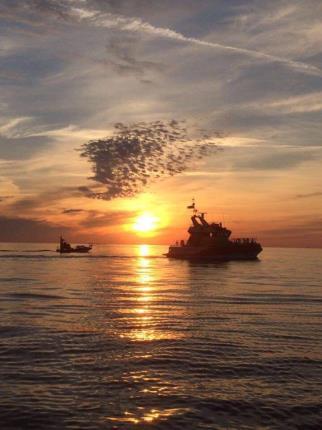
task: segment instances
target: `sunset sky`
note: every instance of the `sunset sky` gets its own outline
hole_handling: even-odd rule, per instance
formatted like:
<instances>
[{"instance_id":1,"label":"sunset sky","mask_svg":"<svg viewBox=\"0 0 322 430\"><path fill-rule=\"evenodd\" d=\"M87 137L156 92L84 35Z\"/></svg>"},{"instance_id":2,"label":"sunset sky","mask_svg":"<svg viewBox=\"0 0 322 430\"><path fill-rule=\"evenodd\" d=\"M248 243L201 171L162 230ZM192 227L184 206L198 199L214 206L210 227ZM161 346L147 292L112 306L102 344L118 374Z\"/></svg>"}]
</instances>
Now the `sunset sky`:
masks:
<instances>
[{"instance_id":1,"label":"sunset sky","mask_svg":"<svg viewBox=\"0 0 322 430\"><path fill-rule=\"evenodd\" d=\"M1 35L0 40L0 241L56 242L61 232L70 240L103 243L166 243L186 237L190 214L186 207L194 196L198 209L207 212L207 218L222 222L234 231L234 236L252 235L265 245L282 246L322 246L322 120L322 2L318 0L247 0L0 0ZM116 123L122 123L131 130L139 123L145 123L145 136L153 134L153 143L134 156L131 152L132 141L125 141L122 152ZM87 142L110 137L115 136L113 150L95 162L88 156L80 156ZM178 143L174 138L166 141L154 133L156 123L167 129L172 124L181 124L189 134ZM105 170L93 178L96 164L104 169L104 162L112 166L108 178ZM139 186L131 177L133 170L139 179ZM203 151L209 142L218 146ZM112 177L117 167L119 176Z\"/></svg>"}]
</instances>

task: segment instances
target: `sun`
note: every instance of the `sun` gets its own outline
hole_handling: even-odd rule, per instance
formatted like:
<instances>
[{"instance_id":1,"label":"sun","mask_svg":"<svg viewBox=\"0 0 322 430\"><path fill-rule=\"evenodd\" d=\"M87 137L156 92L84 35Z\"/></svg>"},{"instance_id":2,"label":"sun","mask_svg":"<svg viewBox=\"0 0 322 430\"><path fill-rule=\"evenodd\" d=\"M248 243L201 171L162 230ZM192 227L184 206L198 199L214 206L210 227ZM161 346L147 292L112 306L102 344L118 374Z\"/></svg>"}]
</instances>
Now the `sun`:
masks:
<instances>
[{"instance_id":1,"label":"sun","mask_svg":"<svg viewBox=\"0 0 322 430\"><path fill-rule=\"evenodd\" d=\"M150 213L146 212L139 215L136 219L132 227L135 232L140 233L148 233L152 232L157 229L158 225L158 218Z\"/></svg>"}]
</instances>

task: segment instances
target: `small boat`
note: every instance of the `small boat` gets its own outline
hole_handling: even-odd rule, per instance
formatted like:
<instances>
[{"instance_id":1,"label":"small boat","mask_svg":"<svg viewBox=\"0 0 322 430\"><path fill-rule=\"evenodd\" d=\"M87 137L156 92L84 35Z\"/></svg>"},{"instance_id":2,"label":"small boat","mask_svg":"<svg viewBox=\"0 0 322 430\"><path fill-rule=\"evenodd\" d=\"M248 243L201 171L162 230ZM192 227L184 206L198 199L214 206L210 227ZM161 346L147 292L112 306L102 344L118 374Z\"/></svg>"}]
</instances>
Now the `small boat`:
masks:
<instances>
[{"instance_id":1,"label":"small boat","mask_svg":"<svg viewBox=\"0 0 322 430\"><path fill-rule=\"evenodd\" d=\"M84 246L86 245L78 245L74 247L72 247L69 243L65 241L63 237L61 235L60 239L60 243L59 246L56 250L56 252L63 253L87 253L92 249L92 245Z\"/></svg>"}]
</instances>

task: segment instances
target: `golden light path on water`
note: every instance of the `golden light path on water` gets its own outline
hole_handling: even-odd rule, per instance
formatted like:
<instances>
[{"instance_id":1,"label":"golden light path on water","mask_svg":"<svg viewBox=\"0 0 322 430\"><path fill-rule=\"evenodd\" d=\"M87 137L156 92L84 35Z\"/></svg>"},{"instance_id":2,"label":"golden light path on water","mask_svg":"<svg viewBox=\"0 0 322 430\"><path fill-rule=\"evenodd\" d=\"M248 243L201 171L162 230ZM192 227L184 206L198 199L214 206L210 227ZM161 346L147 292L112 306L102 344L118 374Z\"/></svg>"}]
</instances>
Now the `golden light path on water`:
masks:
<instances>
[{"instance_id":1,"label":"golden light path on water","mask_svg":"<svg viewBox=\"0 0 322 430\"><path fill-rule=\"evenodd\" d=\"M138 245L138 255L136 268L135 291L136 295L135 300L135 306L131 309L126 309L125 312L132 314L131 319L136 328L120 335L121 338L127 338L135 342L148 342L169 339L173 340L180 337L155 328L158 322L158 312L155 311L154 302L159 299L160 292L157 286L157 281L153 266L151 263L152 246L146 244ZM154 423L160 420L164 420L171 416L181 414L187 411L187 408L164 408L166 409L154 408L148 409L141 407L135 412L131 412L126 410L122 416L108 417L108 421L138 425L146 423ZM143 393L151 393L160 394L171 381L161 381L157 379L147 371L134 372L126 375L126 379L132 379L134 383L144 382L145 388L141 389ZM140 357L149 358L148 354Z\"/></svg>"},{"instance_id":2,"label":"golden light path on water","mask_svg":"<svg viewBox=\"0 0 322 430\"><path fill-rule=\"evenodd\" d=\"M140 417L136 416L132 413L127 411L125 412L123 417L110 417L108 421L112 421L137 424L144 423L151 423L161 419L165 419L173 415L176 415L180 413L183 413L187 410L183 408L171 408L163 410L156 409L152 409L145 413Z\"/></svg>"},{"instance_id":3,"label":"golden light path on water","mask_svg":"<svg viewBox=\"0 0 322 430\"><path fill-rule=\"evenodd\" d=\"M154 259L151 259L152 247L146 244L138 245L138 256L135 269L135 284L134 288L131 292L135 294L133 308L127 309L123 309L124 313L131 313L131 323L135 328L125 333L121 333L121 337L128 338L134 341L153 341L165 339L176 339L180 337L178 333L175 336L173 332L163 330L156 328L160 325L160 311L157 303L163 293L158 284L154 267L152 263Z\"/></svg>"}]
</instances>

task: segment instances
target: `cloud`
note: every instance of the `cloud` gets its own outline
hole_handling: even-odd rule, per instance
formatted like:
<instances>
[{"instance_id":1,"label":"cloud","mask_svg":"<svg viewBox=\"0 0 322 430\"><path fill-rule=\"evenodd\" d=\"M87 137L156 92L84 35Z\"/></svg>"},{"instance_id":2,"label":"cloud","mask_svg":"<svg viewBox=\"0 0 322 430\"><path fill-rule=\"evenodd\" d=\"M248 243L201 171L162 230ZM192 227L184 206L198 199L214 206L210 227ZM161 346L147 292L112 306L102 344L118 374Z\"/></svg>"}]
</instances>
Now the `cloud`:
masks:
<instances>
[{"instance_id":1,"label":"cloud","mask_svg":"<svg viewBox=\"0 0 322 430\"><path fill-rule=\"evenodd\" d=\"M65 214L72 215L84 212L84 210L82 209L76 209L70 208L72 209L63 209L62 213Z\"/></svg>"},{"instance_id":2,"label":"cloud","mask_svg":"<svg viewBox=\"0 0 322 430\"><path fill-rule=\"evenodd\" d=\"M286 0L277 0L269 2L263 0L254 2L245 2L245 7L239 10L239 13L234 22L235 34L232 33L232 40L238 40L241 35L241 41L248 40L252 47L259 50L267 50L281 56L285 54L294 58L305 57L306 61L310 61L319 66L320 62L318 58L314 58L314 54L320 51L322 38L321 21L322 3L315 0L298 1ZM225 28L228 32L233 30L233 28ZM226 35L229 41L230 39L229 35L226 31Z\"/></svg>"},{"instance_id":3,"label":"cloud","mask_svg":"<svg viewBox=\"0 0 322 430\"><path fill-rule=\"evenodd\" d=\"M322 191L318 191L309 193L302 194L298 194L294 197L297 199L309 198L316 197L322 197Z\"/></svg>"},{"instance_id":4,"label":"cloud","mask_svg":"<svg viewBox=\"0 0 322 430\"><path fill-rule=\"evenodd\" d=\"M270 148L270 153L262 154L258 151L256 156L253 156L245 160L241 160L235 163L235 168L243 170L243 169L247 170L251 169L260 170L275 170L288 169L296 166L305 162L315 160L316 156L315 151L291 150L286 150L282 151L280 150L272 152Z\"/></svg>"},{"instance_id":5,"label":"cloud","mask_svg":"<svg viewBox=\"0 0 322 430\"><path fill-rule=\"evenodd\" d=\"M270 108L276 111L283 113L289 113L291 114L296 113L319 112L322 110L322 91L296 96L276 100L266 104L265 108Z\"/></svg>"},{"instance_id":6,"label":"cloud","mask_svg":"<svg viewBox=\"0 0 322 430\"><path fill-rule=\"evenodd\" d=\"M68 187L66 186L42 192L33 197L27 198L22 198L17 200L13 202L6 208L8 212L13 213L24 213L32 211L35 209L43 208L47 208L54 203L58 201L58 202L65 198L76 197L80 197L84 193L75 187Z\"/></svg>"},{"instance_id":7,"label":"cloud","mask_svg":"<svg viewBox=\"0 0 322 430\"><path fill-rule=\"evenodd\" d=\"M17 138L7 138L0 135L0 159L7 160L24 160L30 158L40 151L48 148L50 141L50 137L41 137L33 136L35 137Z\"/></svg>"},{"instance_id":8,"label":"cloud","mask_svg":"<svg viewBox=\"0 0 322 430\"><path fill-rule=\"evenodd\" d=\"M40 23L33 19L30 15L33 12L38 12L49 18L70 19L71 17L70 13L72 5L80 4L79 2L56 0L26 0L22 1L16 0L2 0L0 7L0 16L5 19L16 20L25 24L38 26Z\"/></svg>"},{"instance_id":9,"label":"cloud","mask_svg":"<svg viewBox=\"0 0 322 430\"><path fill-rule=\"evenodd\" d=\"M128 221L130 216L134 216L134 213L130 213L127 211L113 211L108 213L95 210L76 209L70 208L72 209L64 209L61 213L68 215L74 215L81 214L86 215L79 222L79 228L91 228L108 227L114 225L118 225Z\"/></svg>"},{"instance_id":10,"label":"cloud","mask_svg":"<svg viewBox=\"0 0 322 430\"><path fill-rule=\"evenodd\" d=\"M70 19L70 5L74 2L68 2L60 0L29 0L28 2L30 7L46 15L64 19Z\"/></svg>"},{"instance_id":11,"label":"cloud","mask_svg":"<svg viewBox=\"0 0 322 430\"><path fill-rule=\"evenodd\" d=\"M315 247L322 247L322 238L321 234L322 228L322 220L318 215L314 218L312 217L305 219L299 222L296 218L289 217L286 225L269 229L258 230L259 237L266 243L272 246Z\"/></svg>"},{"instance_id":12,"label":"cloud","mask_svg":"<svg viewBox=\"0 0 322 430\"><path fill-rule=\"evenodd\" d=\"M92 25L125 32L138 33L149 36L163 38L179 42L189 43L207 48L225 51L249 57L266 62L280 63L293 70L302 73L322 76L322 70L316 66L302 62L256 50L244 48L227 44L214 42L186 36L181 33L165 27L157 27L139 18L125 16L118 13L102 12L102 2L85 2L88 6L84 8L84 1L78 0L71 0L68 2L57 0L26 0L22 6L17 2L11 2L5 1L2 7L2 13L11 14L12 20L18 12L27 12L28 10L41 13L43 16L73 22L85 22ZM108 1L107 5L109 9L119 10L120 9L114 1ZM98 5L100 9L95 9L92 5ZM37 20L34 22L39 25Z\"/></svg>"},{"instance_id":13,"label":"cloud","mask_svg":"<svg viewBox=\"0 0 322 430\"><path fill-rule=\"evenodd\" d=\"M78 190L83 196L90 198L95 198L96 196L95 191L86 186L80 186L79 185Z\"/></svg>"},{"instance_id":14,"label":"cloud","mask_svg":"<svg viewBox=\"0 0 322 430\"><path fill-rule=\"evenodd\" d=\"M316 66L302 62L269 54L264 52L213 42L192 37L188 37L178 32L168 28L156 27L149 23L138 18L127 17L120 15L109 13L102 14L100 11L93 9L76 8L71 8L71 12L75 19L84 20L93 25L121 31L131 32L144 34L156 37L165 38L179 42L183 42L218 50L222 50L233 53L245 55L261 61L269 62L280 63L298 72L322 76L322 70Z\"/></svg>"},{"instance_id":15,"label":"cloud","mask_svg":"<svg viewBox=\"0 0 322 430\"><path fill-rule=\"evenodd\" d=\"M318 148L310 148L306 149L302 148L286 147L273 146L274 142L271 145L261 144L250 146L226 146L222 143L223 150L220 156L211 158L207 163L208 169L203 169L206 176L210 178L211 172L217 178L222 178L227 174L233 173L236 177L244 175L248 173L252 175L256 173L260 175L261 179L264 183L267 176L272 178L274 174L279 173L284 175L288 170L288 174L300 167L304 170L307 169L315 169L321 163L322 151ZM271 188L274 189L274 184Z\"/></svg>"},{"instance_id":16,"label":"cloud","mask_svg":"<svg viewBox=\"0 0 322 430\"><path fill-rule=\"evenodd\" d=\"M151 72L159 72L165 69L162 64L153 61L143 60L138 58L137 47L139 40L135 35L125 34L121 36L114 35L110 37L106 45L107 57L102 63L121 75L133 75L141 79L141 82L150 82L146 77Z\"/></svg>"},{"instance_id":17,"label":"cloud","mask_svg":"<svg viewBox=\"0 0 322 430\"><path fill-rule=\"evenodd\" d=\"M70 230L64 226L52 224L45 221L26 218L14 217L0 216L0 241L5 242L13 241L14 242L48 242L52 241L56 242L58 237L62 232L66 233Z\"/></svg>"},{"instance_id":18,"label":"cloud","mask_svg":"<svg viewBox=\"0 0 322 430\"><path fill-rule=\"evenodd\" d=\"M136 195L148 184L163 177L176 175L186 170L191 162L211 154L216 148L215 143L202 130L198 130L199 136L193 140L189 135L183 122L173 121L156 121L148 123L142 122L127 126L121 123L115 125L115 133L109 138L91 141L81 146L81 156L86 158L92 165L94 176L90 178L105 187L104 192L95 192L89 189L83 190L88 194L92 193L95 197L108 200L118 197L128 197ZM217 132L216 137L220 136Z\"/></svg>"},{"instance_id":19,"label":"cloud","mask_svg":"<svg viewBox=\"0 0 322 430\"><path fill-rule=\"evenodd\" d=\"M129 221L129 215L135 215L130 213L126 211L116 211L108 213L104 213L97 211L92 210L88 211L88 215L85 219L80 222L80 227L93 228L106 227L121 224Z\"/></svg>"},{"instance_id":20,"label":"cloud","mask_svg":"<svg viewBox=\"0 0 322 430\"><path fill-rule=\"evenodd\" d=\"M164 13L168 19L169 14L179 13L184 16L185 11L198 10L209 3L209 0L199 0L197 5L195 0L185 0L184 5L181 0L163 0L161 3L160 0L87 0L86 4L96 9L98 9L102 12L111 12L121 14L131 15L135 14L140 16L150 14L156 15L158 17Z\"/></svg>"},{"instance_id":21,"label":"cloud","mask_svg":"<svg viewBox=\"0 0 322 430\"><path fill-rule=\"evenodd\" d=\"M0 195L0 202L4 202L13 197L12 195Z\"/></svg>"},{"instance_id":22,"label":"cloud","mask_svg":"<svg viewBox=\"0 0 322 430\"><path fill-rule=\"evenodd\" d=\"M13 117L11 118L5 118L0 126L0 159L7 160L22 160L29 159L35 155L35 154L48 148L52 140L51 135L36 135L32 133L33 123L33 117Z\"/></svg>"}]
</instances>

